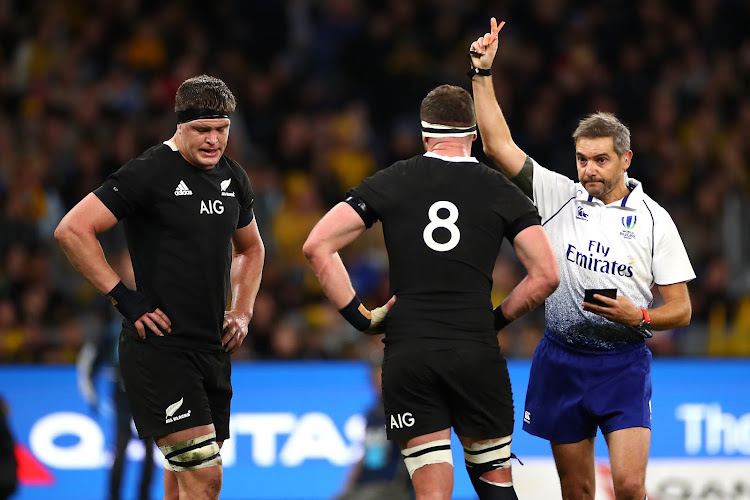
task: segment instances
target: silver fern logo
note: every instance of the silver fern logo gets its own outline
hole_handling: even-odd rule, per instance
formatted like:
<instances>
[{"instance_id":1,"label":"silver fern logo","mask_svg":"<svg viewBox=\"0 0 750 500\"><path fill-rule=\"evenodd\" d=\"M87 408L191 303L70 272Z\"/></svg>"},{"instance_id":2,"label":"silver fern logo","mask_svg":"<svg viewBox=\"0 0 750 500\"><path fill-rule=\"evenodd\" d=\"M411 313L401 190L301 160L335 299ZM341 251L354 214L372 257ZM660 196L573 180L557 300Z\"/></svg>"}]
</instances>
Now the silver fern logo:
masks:
<instances>
[{"instance_id":1,"label":"silver fern logo","mask_svg":"<svg viewBox=\"0 0 750 500\"><path fill-rule=\"evenodd\" d=\"M225 180L220 182L221 194L223 196L234 197L236 193L232 192L228 192L227 190L232 180L231 178Z\"/></svg>"},{"instance_id":2,"label":"silver fern logo","mask_svg":"<svg viewBox=\"0 0 750 500\"><path fill-rule=\"evenodd\" d=\"M185 398L181 398L179 401L168 406L166 410L166 416L167 418L172 417L177 410L182 406L184 399Z\"/></svg>"},{"instance_id":3,"label":"silver fern logo","mask_svg":"<svg viewBox=\"0 0 750 500\"><path fill-rule=\"evenodd\" d=\"M178 401L170 405L166 408L166 418L165 423L168 424L181 419L189 417L191 413L191 410L176 416L173 415L180 409L183 403L184 399L183 397Z\"/></svg>"}]
</instances>

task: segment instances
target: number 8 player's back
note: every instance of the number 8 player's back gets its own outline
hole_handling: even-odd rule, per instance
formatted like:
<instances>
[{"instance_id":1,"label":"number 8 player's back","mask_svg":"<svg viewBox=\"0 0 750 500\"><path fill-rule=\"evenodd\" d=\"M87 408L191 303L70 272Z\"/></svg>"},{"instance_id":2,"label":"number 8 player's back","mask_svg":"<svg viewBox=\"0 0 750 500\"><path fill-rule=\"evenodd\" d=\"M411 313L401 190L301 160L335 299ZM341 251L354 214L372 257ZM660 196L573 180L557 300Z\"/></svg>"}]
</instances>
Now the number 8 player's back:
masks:
<instances>
[{"instance_id":1,"label":"number 8 player's back","mask_svg":"<svg viewBox=\"0 0 750 500\"><path fill-rule=\"evenodd\" d=\"M486 336L495 334L492 325L490 294L493 267L504 236L532 220L539 221L536 209L527 197L503 175L471 158L448 158L429 154L398 162L367 179L350 193L362 196L375 209L382 223L390 264L390 291L399 298L389 314L388 341L394 341L400 335L414 336L415 330L427 332L429 336L454 336L457 329Z\"/></svg>"}]
</instances>

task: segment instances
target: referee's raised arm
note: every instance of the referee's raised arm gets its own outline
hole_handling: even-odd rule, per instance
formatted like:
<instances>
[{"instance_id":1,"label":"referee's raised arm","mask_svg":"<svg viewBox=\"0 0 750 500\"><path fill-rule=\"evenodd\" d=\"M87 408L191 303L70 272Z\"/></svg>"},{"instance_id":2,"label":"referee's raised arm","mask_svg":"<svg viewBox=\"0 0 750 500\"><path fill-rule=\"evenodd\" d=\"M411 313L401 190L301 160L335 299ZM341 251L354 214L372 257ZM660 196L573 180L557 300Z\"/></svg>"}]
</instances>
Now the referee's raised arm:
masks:
<instances>
[{"instance_id":1,"label":"referee's raised arm","mask_svg":"<svg viewBox=\"0 0 750 500\"><path fill-rule=\"evenodd\" d=\"M495 95L490 69L494 61L498 46L498 33L500 28L493 16L491 20L491 31L472 43L470 53L471 63L475 70L470 73L473 89L477 123L482 139L484 151L492 161L496 163L507 176L511 179L518 175L522 168L526 159L527 154L515 144L512 138L511 133Z\"/></svg>"}]
</instances>

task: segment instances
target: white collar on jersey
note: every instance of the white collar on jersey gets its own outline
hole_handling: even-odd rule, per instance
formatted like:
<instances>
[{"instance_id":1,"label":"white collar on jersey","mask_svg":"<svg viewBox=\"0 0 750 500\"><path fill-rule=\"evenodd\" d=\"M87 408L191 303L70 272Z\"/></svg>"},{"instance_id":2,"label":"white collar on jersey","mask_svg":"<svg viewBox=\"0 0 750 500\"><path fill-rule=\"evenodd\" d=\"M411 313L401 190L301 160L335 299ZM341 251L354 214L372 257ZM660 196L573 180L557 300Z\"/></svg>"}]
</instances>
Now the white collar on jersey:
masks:
<instances>
[{"instance_id":1,"label":"white collar on jersey","mask_svg":"<svg viewBox=\"0 0 750 500\"><path fill-rule=\"evenodd\" d=\"M178 147L177 146L174 142L170 140L165 140L167 141L163 141L163 144L167 145L172 151L176 152L178 151Z\"/></svg>"},{"instance_id":2,"label":"white collar on jersey","mask_svg":"<svg viewBox=\"0 0 750 500\"><path fill-rule=\"evenodd\" d=\"M588 193L580 182L577 185L577 200L593 204L604 206L630 209L634 208L636 202L643 199L644 193L641 182L633 178L629 178L625 173L625 182L630 191L625 197L609 204L605 205L598 198L594 197Z\"/></svg>"},{"instance_id":3,"label":"white collar on jersey","mask_svg":"<svg viewBox=\"0 0 750 500\"><path fill-rule=\"evenodd\" d=\"M474 157L452 157L444 156L431 152L425 152L424 156L438 159L449 162L467 162L478 163L478 160Z\"/></svg>"}]
</instances>

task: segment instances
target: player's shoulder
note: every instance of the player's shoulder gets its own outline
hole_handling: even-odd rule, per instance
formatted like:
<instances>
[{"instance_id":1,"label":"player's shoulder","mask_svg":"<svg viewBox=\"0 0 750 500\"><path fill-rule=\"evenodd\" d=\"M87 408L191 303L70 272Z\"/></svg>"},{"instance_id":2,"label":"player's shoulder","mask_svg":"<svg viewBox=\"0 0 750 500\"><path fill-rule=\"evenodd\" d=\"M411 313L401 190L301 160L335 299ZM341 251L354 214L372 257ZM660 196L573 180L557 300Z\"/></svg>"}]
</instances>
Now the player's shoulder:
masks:
<instances>
[{"instance_id":1,"label":"player's shoulder","mask_svg":"<svg viewBox=\"0 0 750 500\"><path fill-rule=\"evenodd\" d=\"M236 160L226 155L222 155L221 161L227 165L233 172L241 172L246 175L246 173L243 167Z\"/></svg>"},{"instance_id":2,"label":"player's shoulder","mask_svg":"<svg viewBox=\"0 0 750 500\"><path fill-rule=\"evenodd\" d=\"M498 183L502 185L514 185L507 176L498 169L490 166L480 161L475 167L476 175L488 181L486 182Z\"/></svg>"},{"instance_id":3,"label":"player's shoulder","mask_svg":"<svg viewBox=\"0 0 750 500\"><path fill-rule=\"evenodd\" d=\"M245 182L249 182L249 177L247 173L243 167L235 160L228 156L224 155L221 159L220 162L230 171L232 176L241 181Z\"/></svg>"},{"instance_id":4,"label":"player's shoulder","mask_svg":"<svg viewBox=\"0 0 750 500\"><path fill-rule=\"evenodd\" d=\"M410 158L408 159L398 160L386 167L380 169L373 174L363 180L363 184L377 184L393 182L392 178L397 177L401 177L408 175L414 171L414 168L409 167L414 165L415 158Z\"/></svg>"},{"instance_id":5,"label":"player's shoulder","mask_svg":"<svg viewBox=\"0 0 750 500\"><path fill-rule=\"evenodd\" d=\"M498 201L502 200L504 202L521 198L525 200L527 197L523 193L503 172L484 163L472 164L468 170L464 174L473 178L473 183L478 191L487 193ZM501 196L496 196L499 191Z\"/></svg>"},{"instance_id":6,"label":"player's shoulder","mask_svg":"<svg viewBox=\"0 0 750 500\"><path fill-rule=\"evenodd\" d=\"M168 165L170 161L175 162L180 160L181 156L178 151L171 149L166 143L160 143L149 148L136 157L130 160L126 165L136 168L141 168L156 169L162 166Z\"/></svg>"},{"instance_id":7,"label":"player's shoulder","mask_svg":"<svg viewBox=\"0 0 750 500\"><path fill-rule=\"evenodd\" d=\"M242 196L250 197L245 199L250 202L254 196L250 179L244 168L235 160L225 155L221 159L219 165L221 165L225 172L228 171L230 178L234 180L242 193L246 194Z\"/></svg>"},{"instance_id":8,"label":"player's shoulder","mask_svg":"<svg viewBox=\"0 0 750 500\"><path fill-rule=\"evenodd\" d=\"M154 179L159 177L162 173L167 172L172 162L178 162L181 158L178 152L174 154L169 146L163 143L151 147L132 159L125 163L115 175L134 175L141 180Z\"/></svg>"},{"instance_id":9,"label":"player's shoulder","mask_svg":"<svg viewBox=\"0 0 750 500\"><path fill-rule=\"evenodd\" d=\"M178 158L180 155L176 149L173 150L167 143L160 143L151 147L132 160L139 162L147 162L156 161L161 162L171 157Z\"/></svg>"}]
</instances>

